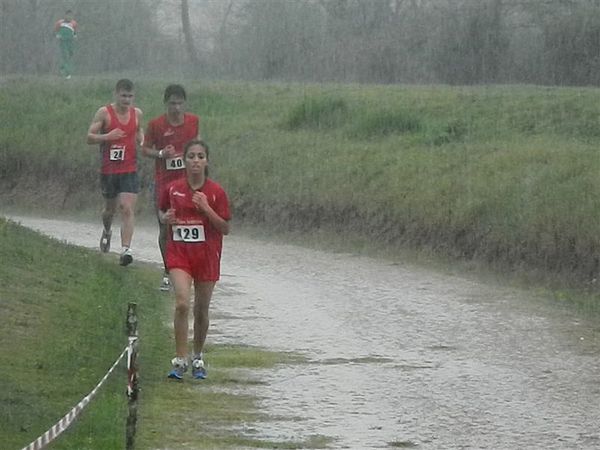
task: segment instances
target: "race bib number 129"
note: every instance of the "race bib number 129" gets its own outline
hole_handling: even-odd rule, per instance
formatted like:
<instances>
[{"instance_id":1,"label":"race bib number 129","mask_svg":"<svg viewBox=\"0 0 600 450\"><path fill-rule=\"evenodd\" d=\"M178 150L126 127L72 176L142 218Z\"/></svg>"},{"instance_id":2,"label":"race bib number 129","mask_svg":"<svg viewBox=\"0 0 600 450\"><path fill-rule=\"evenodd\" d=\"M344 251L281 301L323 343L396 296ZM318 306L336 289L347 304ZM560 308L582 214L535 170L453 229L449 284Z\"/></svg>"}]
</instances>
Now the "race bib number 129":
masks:
<instances>
[{"instance_id":1,"label":"race bib number 129","mask_svg":"<svg viewBox=\"0 0 600 450\"><path fill-rule=\"evenodd\" d=\"M203 225L172 225L172 233L173 241L176 241L189 243L204 242L205 240L204 228Z\"/></svg>"}]
</instances>

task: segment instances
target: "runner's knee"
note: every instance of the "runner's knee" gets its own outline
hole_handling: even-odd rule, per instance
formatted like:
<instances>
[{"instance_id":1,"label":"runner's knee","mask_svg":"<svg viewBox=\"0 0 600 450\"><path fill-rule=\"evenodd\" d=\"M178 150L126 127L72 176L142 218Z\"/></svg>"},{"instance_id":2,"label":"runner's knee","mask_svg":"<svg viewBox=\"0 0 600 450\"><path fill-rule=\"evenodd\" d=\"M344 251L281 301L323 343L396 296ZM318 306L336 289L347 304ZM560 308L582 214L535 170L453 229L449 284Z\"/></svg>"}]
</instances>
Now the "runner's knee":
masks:
<instances>
[{"instance_id":1,"label":"runner's knee","mask_svg":"<svg viewBox=\"0 0 600 450\"><path fill-rule=\"evenodd\" d=\"M189 312L189 303L186 298L185 300L183 297L176 297L176 301L175 310L177 314L188 314Z\"/></svg>"},{"instance_id":2,"label":"runner's knee","mask_svg":"<svg viewBox=\"0 0 600 450\"><path fill-rule=\"evenodd\" d=\"M126 203L121 203L120 205L120 209L123 216L125 217L129 217L133 216L134 212L134 210L133 205Z\"/></svg>"}]
</instances>

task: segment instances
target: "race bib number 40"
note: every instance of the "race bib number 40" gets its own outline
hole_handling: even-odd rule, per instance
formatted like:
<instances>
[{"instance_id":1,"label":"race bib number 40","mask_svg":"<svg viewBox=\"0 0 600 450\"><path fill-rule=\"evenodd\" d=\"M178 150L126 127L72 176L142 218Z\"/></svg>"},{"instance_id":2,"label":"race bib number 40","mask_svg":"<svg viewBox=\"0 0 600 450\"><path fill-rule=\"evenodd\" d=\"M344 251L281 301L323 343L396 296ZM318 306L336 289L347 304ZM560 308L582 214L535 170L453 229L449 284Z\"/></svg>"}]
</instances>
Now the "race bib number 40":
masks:
<instances>
[{"instance_id":1,"label":"race bib number 40","mask_svg":"<svg viewBox=\"0 0 600 450\"><path fill-rule=\"evenodd\" d=\"M184 164L183 159L180 155L179 157L169 158L165 160L166 168L168 170L179 170L184 168Z\"/></svg>"},{"instance_id":2,"label":"race bib number 40","mask_svg":"<svg viewBox=\"0 0 600 450\"><path fill-rule=\"evenodd\" d=\"M204 242L205 240L205 236L204 229L203 225L172 225L172 235L173 241L176 241L189 243Z\"/></svg>"},{"instance_id":3,"label":"race bib number 40","mask_svg":"<svg viewBox=\"0 0 600 450\"><path fill-rule=\"evenodd\" d=\"M112 161L121 161L125 159L125 147L123 146L117 146L115 145L110 147L109 152L109 159Z\"/></svg>"}]
</instances>

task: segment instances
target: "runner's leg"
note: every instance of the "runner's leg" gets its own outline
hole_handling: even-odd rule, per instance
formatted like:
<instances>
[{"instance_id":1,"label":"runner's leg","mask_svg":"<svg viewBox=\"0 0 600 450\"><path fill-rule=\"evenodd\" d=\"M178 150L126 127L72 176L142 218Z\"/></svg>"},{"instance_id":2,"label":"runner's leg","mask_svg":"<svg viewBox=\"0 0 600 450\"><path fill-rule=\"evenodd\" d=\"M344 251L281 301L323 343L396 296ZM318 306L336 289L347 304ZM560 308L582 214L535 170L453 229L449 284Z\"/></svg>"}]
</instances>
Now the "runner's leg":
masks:
<instances>
[{"instance_id":1,"label":"runner's leg","mask_svg":"<svg viewBox=\"0 0 600 450\"><path fill-rule=\"evenodd\" d=\"M161 256L163 263L164 273L168 275L169 272L167 268L166 259L166 243L167 239L168 225L160 222L159 215L159 211L157 201L155 201L155 211L159 228L158 241L158 245L160 250Z\"/></svg>"},{"instance_id":2,"label":"runner's leg","mask_svg":"<svg viewBox=\"0 0 600 450\"><path fill-rule=\"evenodd\" d=\"M119 203L119 207L122 219L121 230L121 246L130 248L134 230L134 212L137 199L137 193L123 192L118 195Z\"/></svg>"},{"instance_id":3,"label":"runner's leg","mask_svg":"<svg viewBox=\"0 0 600 450\"><path fill-rule=\"evenodd\" d=\"M186 358L188 353L188 321L190 302L192 278L188 273L181 269L172 269L170 273L171 282L174 288L175 296L174 331L176 346L176 356Z\"/></svg>"},{"instance_id":4,"label":"runner's leg","mask_svg":"<svg viewBox=\"0 0 600 450\"><path fill-rule=\"evenodd\" d=\"M60 64L59 69L62 76L67 76L67 73L68 75L67 69L68 49L66 44L65 41L61 40L59 44L60 52Z\"/></svg>"},{"instance_id":5,"label":"runner's leg","mask_svg":"<svg viewBox=\"0 0 600 450\"><path fill-rule=\"evenodd\" d=\"M105 230L108 234L110 232L115 212L116 212L117 198L105 198L105 202L104 207L102 214L102 222Z\"/></svg>"},{"instance_id":6,"label":"runner's leg","mask_svg":"<svg viewBox=\"0 0 600 450\"><path fill-rule=\"evenodd\" d=\"M194 304L194 354L202 353L205 342L209 325L209 307L214 287L216 283L214 281L206 282L194 282L195 297Z\"/></svg>"},{"instance_id":7,"label":"runner's leg","mask_svg":"<svg viewBox=\"0 0 600 450\"><path fill-rule=\"evenodd\" d=\"M73 71L73 53L74 55L73 47L73 43L72 41L69 45L67 55L66 66L65 68L67 77L70 77Z\"/></svg>"}]
</instances>

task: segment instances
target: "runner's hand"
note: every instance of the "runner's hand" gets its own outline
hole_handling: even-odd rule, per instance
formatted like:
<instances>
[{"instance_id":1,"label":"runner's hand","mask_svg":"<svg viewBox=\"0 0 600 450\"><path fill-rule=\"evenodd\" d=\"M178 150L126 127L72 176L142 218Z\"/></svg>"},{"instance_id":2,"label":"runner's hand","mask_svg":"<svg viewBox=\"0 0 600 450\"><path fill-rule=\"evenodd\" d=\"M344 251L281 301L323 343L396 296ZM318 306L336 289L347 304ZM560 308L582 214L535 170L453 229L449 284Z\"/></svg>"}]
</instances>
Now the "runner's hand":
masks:
<instances>
[{"instance_id":1,"label":"runner's hand","mask_svg":"<svg viewBox=\"0 0 600 450\"><path fill-rule=\"evenodd\" d=\"M171 158L175 156L176 156L176 152L174 146L170 144L169 144L162 149L162 159Z\"/></svg>"},{"instance_id":2,"label":"runner's hand","mask_svg":"<svg viewBox=\"0 0 600 450\"><path fill-rule=\"evenodd\" d=\"M172 224L175 223L175 208L171 208L166 211L166 212L162 214L162 218L161 222L168 224Z\"/></svg>"},{"instance_id":3,"label":"runner's hand","mask_svg":"<svg viewBox=\"0 0 600 450\"><path fill-rule=\"evenodd\" d=\"M106 139L112 141L120 139L126 136L126 132L123 130L119 128L115 128L105 135Z\"/></svg>"},{"instance_id":4,"label":"runner's hand","mask_svg":"<svg viewBox=\"0 0 600 450\"><path fill-rule=\"evenodd\" d=\"M205 212L210 208L207 197L203 192L196 191L193 195L192 200L193 203L200 211Z\"/></svg>"}]
</instances>

